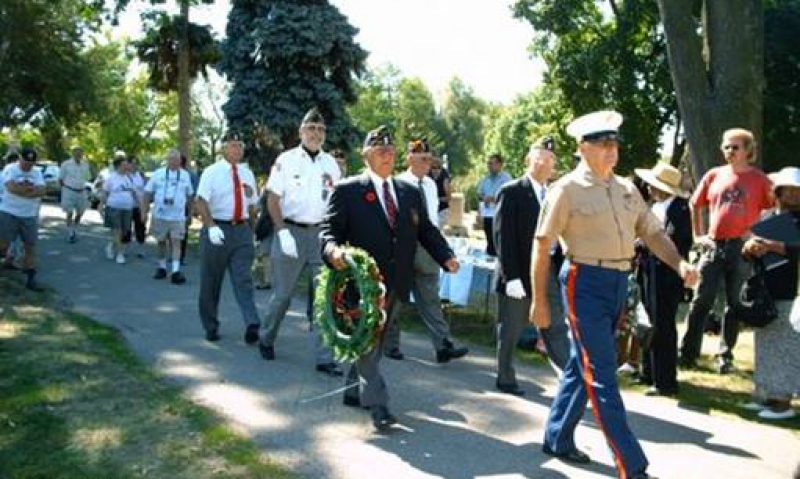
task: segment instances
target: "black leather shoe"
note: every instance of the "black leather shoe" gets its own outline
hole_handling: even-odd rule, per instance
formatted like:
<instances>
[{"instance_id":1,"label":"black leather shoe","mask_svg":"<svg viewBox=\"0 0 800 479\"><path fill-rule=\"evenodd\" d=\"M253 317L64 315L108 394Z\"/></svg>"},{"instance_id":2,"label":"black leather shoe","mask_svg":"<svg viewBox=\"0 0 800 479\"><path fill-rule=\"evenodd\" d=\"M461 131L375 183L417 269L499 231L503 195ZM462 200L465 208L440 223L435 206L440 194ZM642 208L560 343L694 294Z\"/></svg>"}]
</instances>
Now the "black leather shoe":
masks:
<instances>
[{"instance_id":1,"label":"black leather shoe","mask_svg":"<svg viewBox=\"0 0 800 479\"><path fill-rule=\"evenodd\" d=\"M525 396L525 391L516 384L510 385L502 385L498 383L496 385L497 390L506 394L510 394L516 396L521 397Z\"/></svg>"},{"instance_id":2,"label":"black leather shoe","mask_svg":"<svg viewBox=\"0 0 800 479\"><path fill-rule=\"evenodd\" d=\"M218 341L221 337L219 334L217 329L215 329L207 331L205 336L206 340L210 342L214 342Z\"/></svg>"},{"instance_id":3,"label":"black leather shoe","mask_svg":"<svg viewBox=\"0 0 800 479\"><path fill-rule=\"evenodd\" d=\"M681 369L688 370L692 370L697 369L697 364L696 360L692 359L686 358L681 357L678 361L678 367Z\"/></svg>"},{"instance_id":4,"label":"black leather shoe","mask_svg":"<svg viewBox=\"0 0 800 479\"><path fill-rule=\"evenodd\" d=\"M724 357L720 357L717 362L717 370L720 375L730 374L734 369L732 360Z\"/></svg>"},{"instance_id":5,"label":"black leather shoe","mask_svg":"<svg viewBox=\"0 0 800 479\"><path fill-rule=\"evenodd\" d=\"M397 423L396 418L390 414L386 406L375 406L370 409L374 427L379 431L387 431L392 425Z\"/></svg>"},{"instance_id":6,"label":"black leather shoe","mask_svg":"<svg viewBox=\"0 0 800 479\"><path fill-rule=\"evenodd\" d=\"M269 361L275 360L275 354L273 346L267 346L262 343L259 343L259 351L262 358Z\"/></svg>"},{"instance_id":7,"label":"black leather shoe","mask_svg":"<svg viewBox=\"0 0 800 479\"><path fill-rule=\"evenodd\" d=\"M244 338L245 343L249 345L253 344L257 342L259 338L259 326L254 324L248 326L245 333Z\"/></svg>"},{"instance_id":8,"label":"black leather shoe","mask_svg":"<svg viewBox=\"0 0 800 479\"><path fill-rule=\"evenodd\" d=\"M446 363L453 359L457 359L463 357L468 354L469 350L465 347L456 348L452 342L445 340L443 349L437 351L436 355L436 359L438 363Z\"/></svg>"},{"instance_id":9,"label":"black leather shoe","mask_svg":"<svg viewBox=\"0 0 800 479\"><path fill-rule=\"evenodd\" d=\"M336 363L329 363L325 364L316 364L316 371L321 372L334 377L342 376L343 372Z\"/></svg>"},{"instance_id":10,"label":"black leather shoe","mask_svg":"<svg viewBox=\"0 0 800 479\"><path fill-rule=\"evenodd\" d=\"M678 388L670 389L665 388L663 389L653 386L646 390L644 394L647 396L654 397L660 396L667 397L675 397L678 393Z\"/></svg>"},{"instance_id":11,"label":"black leather shoe","mask_svg":"<svg viewBox=\"0 0 800 479\"><path fill-rule=\"evenodd\" d=\"M585 453L576 448L570 451L563 453L556 453L550 449L547 445L542 445L542 452L550 456L555 457L567 462L578 464L587 464L591 462L590 457Z\"/></svg>"},{"instance_id":12,"label":"black leather shoe","mask_svg":"<svg viewBox=\"0 0 800 479\"><path fill-rule=\"evenodd\" d=\"M179 271L175 272L173 272L171 276L171 283L174 284L182 284L186 282L186 279L184 275Z\"/></svg>"},{"instance_id":13,"label":"black leather shoe","mask_svg":"<svg viewBox=\"0 0 800 479\"><path fill-rule=\"evenodd\" d=\"M349 407L360 408L361 406L360 398L357 396L351 395L346 393L343 397L343 405Z\"/></svg>"},{"instance_id":14,"label":"black leather shoe","mask_svg":"<svg viewBox=\"0 0 800 479\"><path fill-rule=\"evenodd\" d=\"M155 279L163 279L167 277L167 272L165 268L163 268L159 267L153 277Z\"/></svg>"},{"instance_id":15,"label":"black leather shoe","mask_svg":"<svg viewBox=\"0 0 800 479\"><path fill-rule=\"evenodd\" d=\"M387 357L394 360L402 360L404 359L404 355L400 349L398 348L392 348L384 353L386 357Z\"/></svg>"}]
</instances>

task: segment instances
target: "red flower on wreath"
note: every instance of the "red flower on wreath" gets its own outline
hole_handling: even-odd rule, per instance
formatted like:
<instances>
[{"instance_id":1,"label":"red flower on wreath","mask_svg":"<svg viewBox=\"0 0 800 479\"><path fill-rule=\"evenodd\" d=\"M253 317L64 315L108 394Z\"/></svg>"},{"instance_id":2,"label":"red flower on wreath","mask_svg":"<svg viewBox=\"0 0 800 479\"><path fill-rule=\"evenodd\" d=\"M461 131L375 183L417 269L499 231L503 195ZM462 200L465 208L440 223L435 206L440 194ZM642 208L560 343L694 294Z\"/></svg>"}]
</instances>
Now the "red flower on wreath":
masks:
<instances>
[{"instance_id":1,"label":"red flower on wreath","mask_svg":"<svg viewBox=\"0 0 800 479\"><path fill-rule=\"evenodd\" d=\"M365 197L364 197L367 202L371 203L375 202L377 198L375 193L372 191L368 191L365 195Z\"/></svg>"}]
</instances>

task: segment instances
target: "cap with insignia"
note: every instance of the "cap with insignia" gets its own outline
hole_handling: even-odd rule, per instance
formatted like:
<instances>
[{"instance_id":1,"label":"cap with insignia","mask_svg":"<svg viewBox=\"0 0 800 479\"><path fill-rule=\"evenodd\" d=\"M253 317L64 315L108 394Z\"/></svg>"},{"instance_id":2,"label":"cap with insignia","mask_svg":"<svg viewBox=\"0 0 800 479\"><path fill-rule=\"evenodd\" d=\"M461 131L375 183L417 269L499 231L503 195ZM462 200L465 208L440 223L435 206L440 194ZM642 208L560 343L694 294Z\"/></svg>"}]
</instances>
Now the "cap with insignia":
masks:
<instances>
[{"instance_id":1,"label":"cap with insignia","mask_svg":"<svg viewBox=\"0 0 800 479\"><path fill-rule=\"evenodd\" d=\"M430 148L426 138L423 138L410 141L408 145L408 153L430 153Z\"/></svg>"},{"instance_id":2,"label":"cap with insignia","mask_svg":"<svg viewBox=\"0 0 800 479\"><path fill-rule=\"evenodd\" d=\"M586 141L591 142L603 140L619 140L619 128L623 121L622 115L615 111L607 110L590 113L580 117L572 121L567 127L567 133L580 142Z\"/></svg>"},{"instance_id":3,"label":"cap with insignia","mask_svg":"<svg viewBox=\"0 0 800 479\"><path fill-rule=\"evenodd\" d=\"M388 146L393 145L393 142L391 134L389 130L385 125L382 125L367 133L363 146L364 149L377 146Z\"/></svg>"},{"instance_id":4,"label":"cap with insignia","mask_svg":"<svg viewBox=\"0 0 800 479\"><path fill-rule=\"evenodd\" d=\"M225 142L230 142L235 141L240 142L242 141L241 136L238 130L233 129L229 129L226 133L223 138L224 143Z\"/></svg>"},{"instance_id":5,"label":"cap with insignia","mask_svg":"<svg viewBox=\"0 0 800 479\"><path fill-rule=\"evenodd\" d=\"M127 157L126 153L122 150L116 150L114 153L114 158L125 158Z\"/></svg>"},{"instance_id":6,"label":"cap with insignia","mask_svg":"<svg viewBox=\"0 0 800 479\"><path fill-rule=\"evenodd\" d=\"M36 161L38 156L36 151L32 148L26 147L21 152L21 158L25 161L31 162L35 162Z\"/></svg>"},{"instance_id":7,"label":"cap with insignia","mask_svg":"<svg viewBox=\"0 0 800 479\"><path fill-rule=\"evenodd\" d=\"M319 110L315 106L306 113L302 120L301 124L303 125L311 123L318 124L325 124L324 118Z\"/></svg>"},{"instance_id":8,"label":"cap with insignia","mask_svg":"<svg viewBox=\"0 0 800 479\"><path fill-rule=\"evenodd\" d=\"M545 136L538 140L536 144L539 148L553 152L555 151L555 142L553 138L549 136Z\"/></svg>"}]
</instances>

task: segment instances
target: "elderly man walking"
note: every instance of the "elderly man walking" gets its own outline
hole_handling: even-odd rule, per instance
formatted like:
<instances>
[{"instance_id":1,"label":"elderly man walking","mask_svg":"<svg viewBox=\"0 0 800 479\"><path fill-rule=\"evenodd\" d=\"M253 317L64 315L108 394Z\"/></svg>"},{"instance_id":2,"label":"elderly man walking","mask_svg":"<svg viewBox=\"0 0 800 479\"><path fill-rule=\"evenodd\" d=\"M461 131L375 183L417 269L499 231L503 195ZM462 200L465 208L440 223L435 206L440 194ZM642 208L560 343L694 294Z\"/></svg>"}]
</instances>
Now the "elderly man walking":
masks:
<instances>
[{"instance_id":1,"label":"elderly man walking","mask_svg":"<svg viewBox=\"0 0 800 479\"><path fill-rule=\"evenodd\" d=\"M197 209L203 224L200 237L200 269L201 279L199 299L200 318L206 333L206 340L212 342L220 340L218 311L221 288L224 277L228 271L234 293L246 327L244 339L248 345L258 342L259 320L254 298L254 287L251 272L254 255L253 227L256 219L255 206L257 199L257 187L254 175L247 165L240 163L243 157L244 146L237 132L231 131L226 134L223 149L224 159L206 168L201 176L196 197Z\"/></svg>"},{"instance_id":2,"label":"elderly man walking","mask_svg":"<svg viewBox=\"0 0 800 479\"><path fill-rule=\"evenodd\" d=\"M186 280L181 271L181 244L186 232L186 210L190 208L192 195L194 194L191 177L181 166L181 154L176 148L168 151L166 166L158 169L152 173L144 191L141 207L141 221L146 224L152 202L152 217L150 225L150 233L155 237L158 247L158 267L155 274L154 279L162 279L167 277L167 249L169 243L171 251L171 262L170 279L173 284L183 284Z\"/></svg>"},{"instance_id":3,"label":"elderly man walking","mask_svg":"<svg viewBox=\"0 0 800 479\"><path fill-rule=\"evenodd\" d=\"M91 180L91 168L84 156L81 146L76 146L72 151L72 157L61 164L59 174L59 179L61 183L61 205L66 217L67 237L68 243L75 243L77 239L77 230L88 204L88 194L85 184Z\"/></svg>"}]
</instances>

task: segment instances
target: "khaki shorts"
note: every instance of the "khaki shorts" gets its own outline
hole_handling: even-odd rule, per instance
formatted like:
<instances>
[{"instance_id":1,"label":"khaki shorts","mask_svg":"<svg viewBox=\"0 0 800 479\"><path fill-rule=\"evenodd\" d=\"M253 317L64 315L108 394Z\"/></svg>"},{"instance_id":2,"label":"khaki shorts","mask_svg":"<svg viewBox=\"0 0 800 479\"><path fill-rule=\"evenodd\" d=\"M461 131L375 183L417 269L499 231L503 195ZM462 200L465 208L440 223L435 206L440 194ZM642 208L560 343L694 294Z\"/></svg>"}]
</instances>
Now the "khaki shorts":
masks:
<instances>
[{"instance_id":1,"label":"khaki shorts","mask_svg":"<svg viewBox=\"0 0 800 479\"><path fill-rule=\"evenodd\" d=\"M150 233L158 241L164 241L168 238L175 240L182 240L185 235L185 221L183 220L175 221L156 218L152 218L150 225Z\"/></svg>"},{"instance_id":2,"label":"khaki shorts","mask_svg":"<svg viewBox=\"0 0 800 479\"><path fill-rule=\"evenodd\" d=\"M76 212L77 214L81 214L88 208L88 198L85 190L78 192L63 186L61 190L61 208L67 213Z\"/></svg>"}]
</instances>

